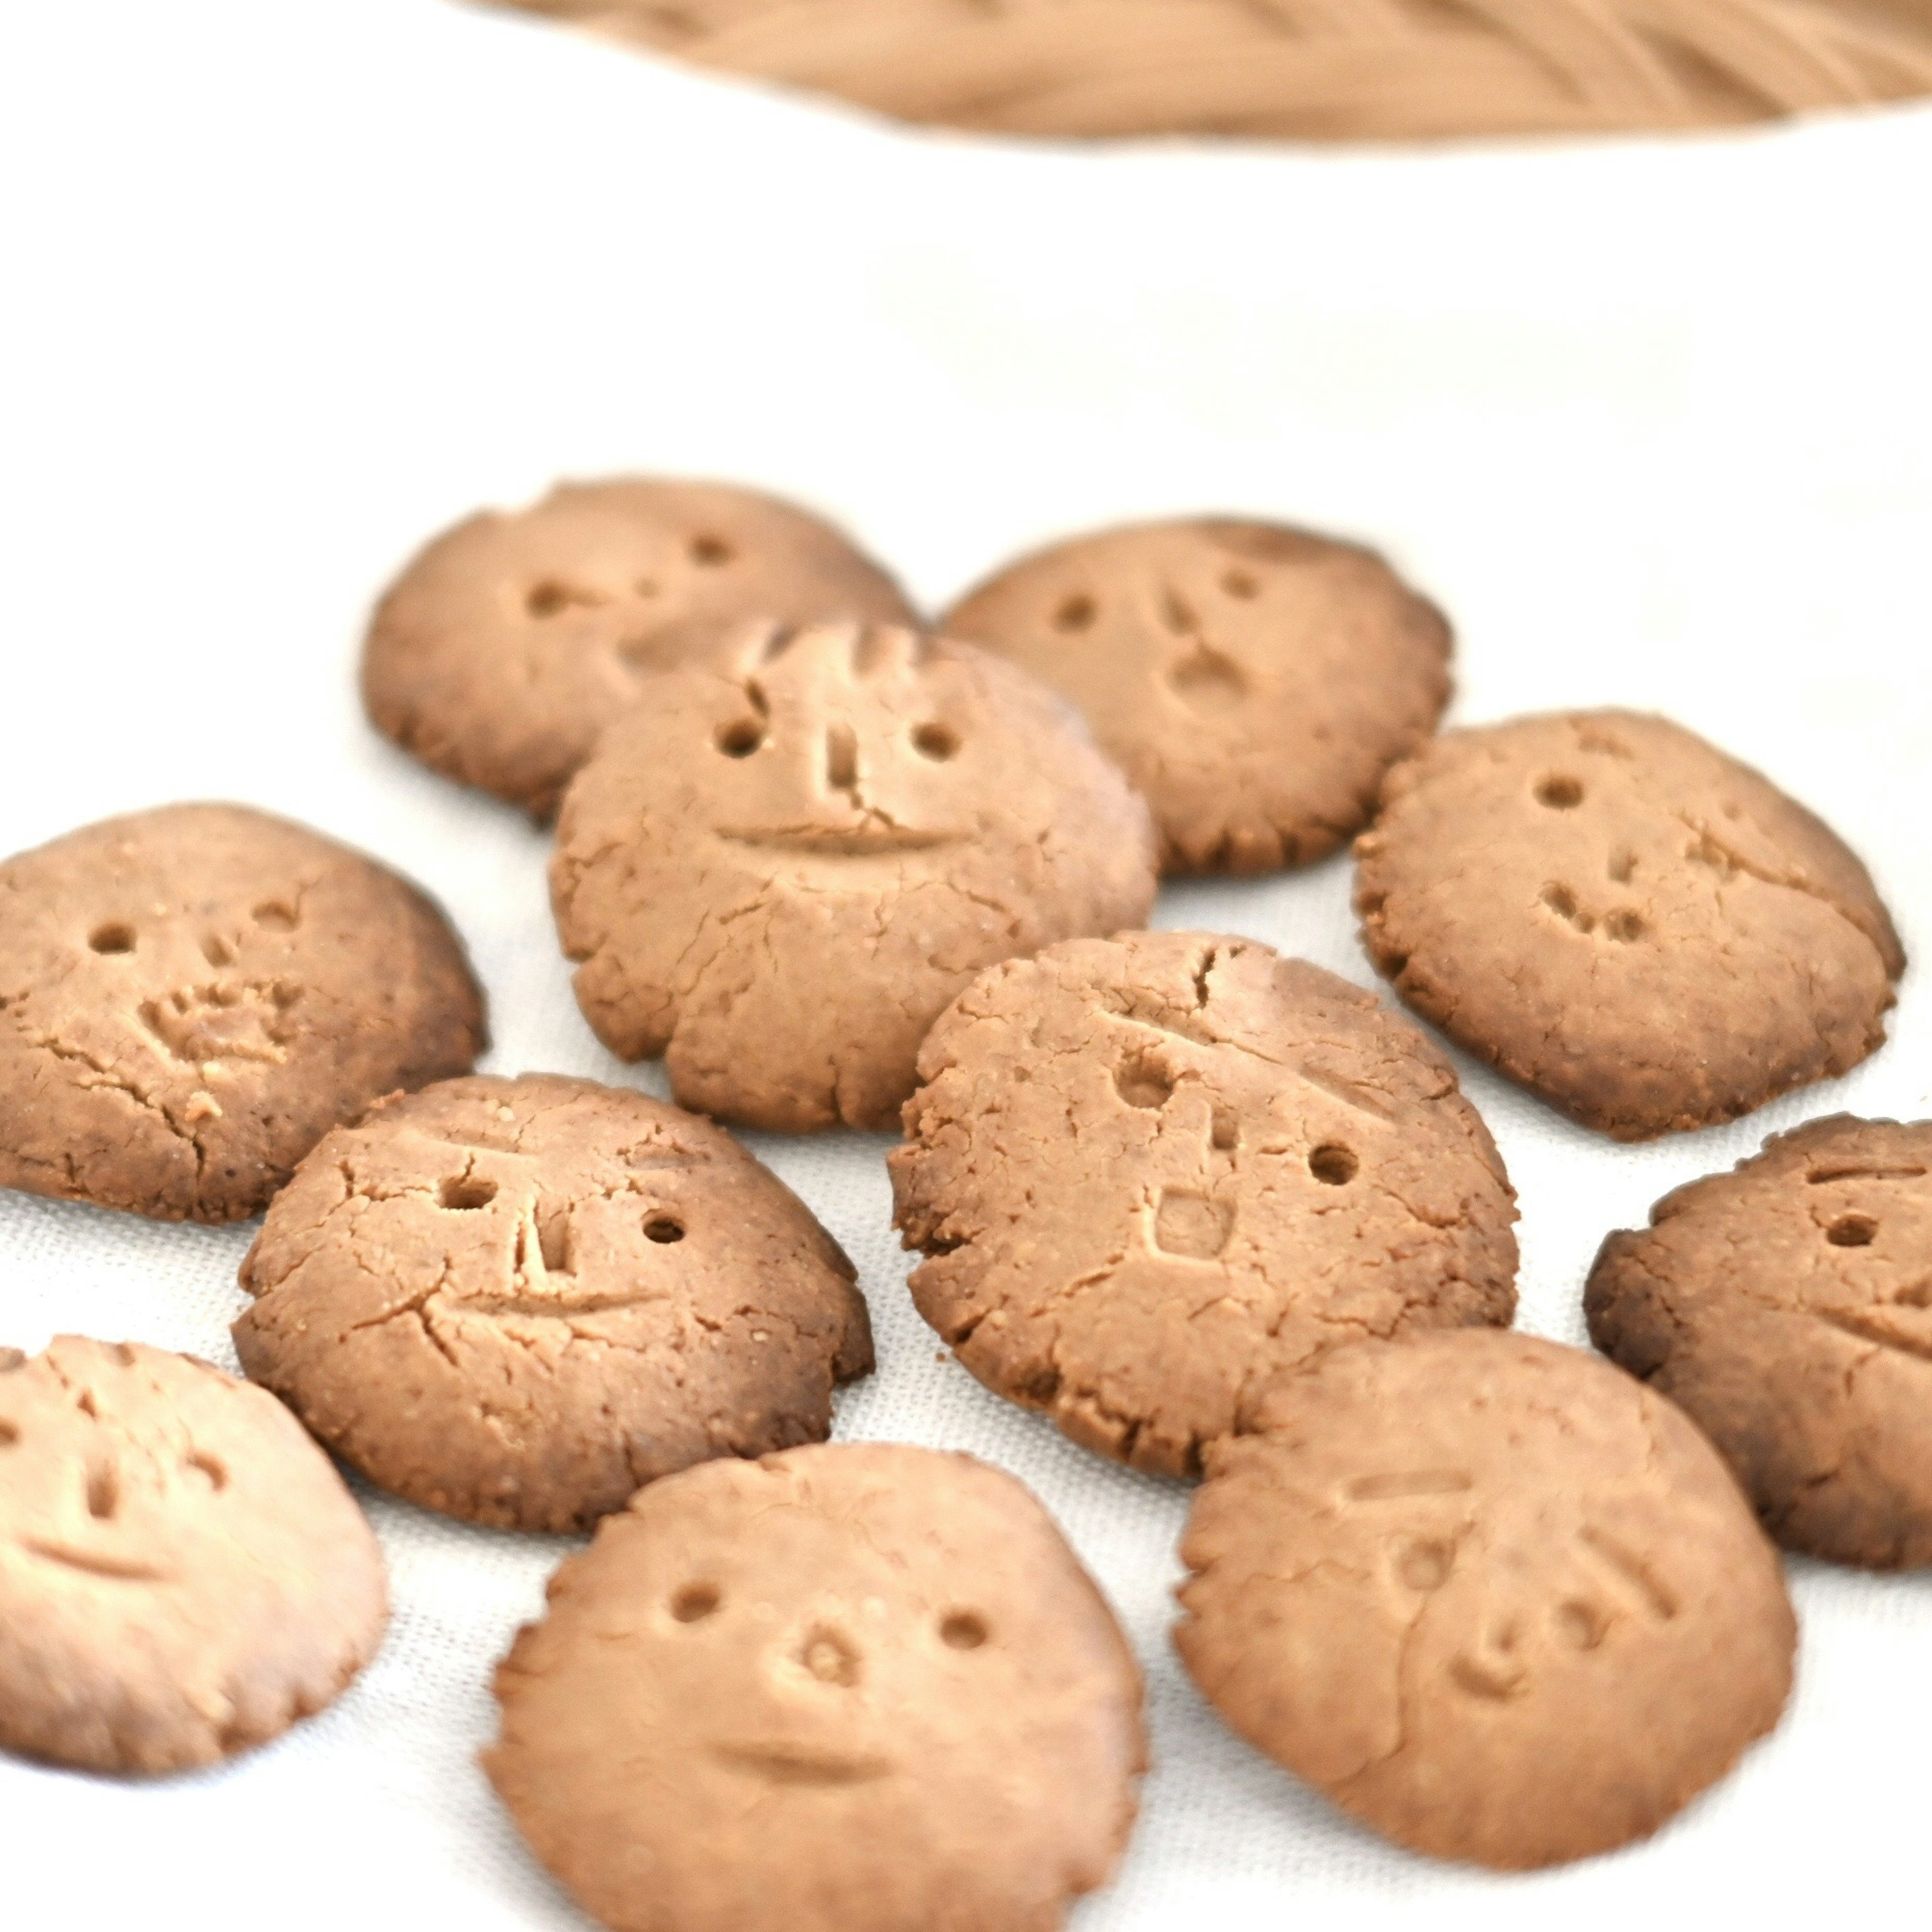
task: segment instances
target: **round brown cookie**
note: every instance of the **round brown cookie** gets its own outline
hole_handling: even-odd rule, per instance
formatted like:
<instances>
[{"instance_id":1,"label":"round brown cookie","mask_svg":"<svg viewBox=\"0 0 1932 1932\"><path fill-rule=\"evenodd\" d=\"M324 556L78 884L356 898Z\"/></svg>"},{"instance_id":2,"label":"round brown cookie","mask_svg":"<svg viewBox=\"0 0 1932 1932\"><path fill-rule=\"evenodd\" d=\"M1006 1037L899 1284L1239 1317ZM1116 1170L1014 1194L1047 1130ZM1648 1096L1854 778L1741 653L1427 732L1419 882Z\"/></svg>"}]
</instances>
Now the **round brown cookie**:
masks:
<instances>
[{"instance_id":1,"label":"round brown cookie","mask_svg":"<svg viewBox=\"0 0 1932 1932\"><path fill-rule=\"evenodd\" d=\"M956 603L938 628L1006 656L1080 706L1102 747L1120 762L1154 808L1166 872L1263 872L1318 860L1368 822L1383 772L1426 739L1448 698L1450 631L1438 610L1413 592L1373 551L1280 525L1223 518L1126 526L1059 544L1012 564Z\"/></svg>"},{"instance_id":2,"label":"round brown cookie","mask_svg":"<svg viewBox=\"0 0 1932 1932\"><path fill-rule=\"evenodd\" d=\"M1772 1534L1786 1546L1841 1562L1883 1568L1932 1564L1932 1122L1865 1121L1840 1114L1768 1139L1760 1155L1667 1194L1652 1210L1649 1228L1610 1234L1589 1276L1585 1303L1593 1340L1622 1366L1682 1406L1730 1461Z\"/></svg>"},{"instance_id":3,"label":"round brown cookie","mask_svg":"<svg viewBox=\"0 0 1932 1932\"><path fill-rule=\"evenodd\" d=\"M614 713L635 700L650 670L719 651L747 620L802 621L840 616L911 623L915 615L891 578L832 526L800 508L756 491L722 484L632 478L560 485L536 506L519 512L483 512L440 536L413 560L378 604L365 645L362 682L368 712L380 730L434 769L548 817Z\"/></svg>"},{"instance_id":4,"label":"round brown cookie","mask_svg":"<svg viewBox=\"0 0 1932 1932\"><path fill-rule=\"evenodd\" d=\"M643 1095L555 1076L454 1080L379 1106L361 1124L329 1134L276 1199L241 1274L255 1301L233 1330L244 1370L288 1402L320 1440L380 1484L424 1507L496 1526L558 1532L585 1528L648 1482L708 1456L753 1455L826 1436L834 1384L868 1373L874 1364L869 1323L850 1262L798 1198L718 1127Z\"/></svg>"},{"instance_id":5,"label":"round brown cookie","mask_svg":"<svg viewBox=\"0 0 1932 1932\"><path fill-rule=\"evenodd\" d=\"M1044 1510L1015 1479L968 1456L870 1443L801 1448L754 1463L711 1462L644 1490L552 1579L545 1620L524 1630L496 1678L503 1726L484 1767L538 1856L592 1915L619 1932L1051 1932L1072 1898L1105 1882L1129 1834L1144 1754L1138 1672L1110 1610Z\"/></svg>"},{"instance_id":6,"label":"round brown cookie","mask_svg":"<svg viewBox=\"0 0 1932 1932\"><path fill-rule=\"evenodd\" d=\"M1905 958L1864 867L1823 824L1754 772L1662 718L1606 711L1532 717L1448 734L1389 774L1379 821L1358 841L1356 902L1368 950L1406 1001L1473 1052L1587 1126L1635 1140L1732 1119L1796 1085L1844 1072L1876 1048Z\"/></svg>"},{"instance_id":7,"label":"round brown cookie","mask_svg":"<svg viewBox=\"0 0 1932 1932\"><path fill-rule=\"evenodd\" d=\"M1491 1138L1441 1054L1365 992L1252 940L1165 932L1068 943L983 974L934 1025L920 1053L921 1088L904 1110L908 1142L890 1155L897 1225L926 1258L910 1280L917 1308L976 1377L998 1394L1046 1412L1074 1441L1140 1468L1171 1475L1198 1473L1202 1445L1237 1426L1245 1404L1275 1374L1344 1340L1473 1323L1508 1324L1515 1309L1514 1197Z\"/></svg>"},{"instance_id":8,"label":"round brown cookie","mask_svg":"<svg viewBox=\"0 0 1932 1932\"><path fill-rule=\"evenodd\" d=\"M1780 1564L1718 1456L1673 1406L1587 1354L1519 1334L1465 1333L1337 1349L1311 1372L1282 1379L1260 1406L1257 1432L1214 1445L1180 1550L1190 1570L1174 1642L1195 1680L1232 1729L1376 1831L1416 1850L1503 1868L1526 1868L1598 1853L1651 1832L1724 1772L1780 1718L1790 1684L1796 1630Z\"/></svg>"},{"instance_id":9,"label":"round brown cookie","mask_svg":"<svg viewBox=\"0 0 1932 1932\"><path fill-rule=\"evenodd\" d=\"M0 1748L92 1771L160 1773L202 1765L265 1742L329 1703L376 1652L388 1616L383 1562L373 1532L328 1460L273 1398L197 1360L139 1345L112 1345L67 1335L33 1359L0 1348Z\"/></svg>"},{"instance_id":10,"label":"round brown cookie","mask_svg":"<svg viewBox=\"0 0 1932 1932\"><path fill-rule=\"evenodd\" d=\"M395 873L302 826L238 805L183 803L98 823L0 864L0 1184L167 1219L224 1222L257 1214L324 1132L383 1094L467 1071L486 1042L483 1000L460 941L434 903Z\"/></svg>"},{"instance_id":11,"label":"round brown cookie","mask_svg":"<svg viewBox=\"0 0 1932 1932\"><path fill-rule=\"evenodd\" d=\"M914 1086L919 1042L934 1018L981 968L1072 935L1139 925L1150 908L1156 880L1147 808L1061 700L990 655L896 628L831 625L770 634L757 662L737 677L693 669L661 675L650 698L610 731L566 797L551 874L553 901L580 1006L601 1040L627 1060L663 1054L679 1100L731 1120L788 1131L839 1124L887 1130Z\"/></svg>"}]
</instances>

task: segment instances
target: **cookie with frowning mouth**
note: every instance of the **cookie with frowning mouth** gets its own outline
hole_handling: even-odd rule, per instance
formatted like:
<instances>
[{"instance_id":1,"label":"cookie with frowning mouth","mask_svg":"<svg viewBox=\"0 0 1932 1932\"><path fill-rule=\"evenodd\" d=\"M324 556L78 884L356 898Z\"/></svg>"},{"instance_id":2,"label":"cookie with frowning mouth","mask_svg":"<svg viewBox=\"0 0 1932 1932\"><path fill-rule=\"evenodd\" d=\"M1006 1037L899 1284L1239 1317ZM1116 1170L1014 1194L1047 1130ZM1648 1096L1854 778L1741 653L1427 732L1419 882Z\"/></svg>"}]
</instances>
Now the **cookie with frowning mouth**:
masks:
<instances>
[{"instance_id":1,"label":"cookie with frowning mouth","mask_svg":"<svg viewBox=\"0 0 1932 1932\"><path fill-rule=\"evenodd\" d=\"M376 608L364 648L362 682L367 707L377 728L435 770L490 791L546 818L614 713L634 701L651 670L706 658L746 622L840 617L912 622L913 612L890 576L832 525L802 508L758 491L721 484L634 476L560 484L539 502L517 512L482 512L442 533L413 559Z\"/></svg>"},{"instance_id":2,"label":"cookie with frowning mouth","mask_svg":"<svg viewBox=\"0 0 1932 1932\"><path fill-rule=\"evenodd\" d=\"M662 1054L682 1103L751 1126L799 1131L838 1124L889 1128L914 1085L918 1045L931 1022L981 968L1070 937L1141 925L1154 898L1154 841L1146 806L1062 700L1013 668L974 648L894 628L830 624L749 638L734 670L668 671L608 736L566 795L550 875L554 908L584 1015L606 1045L628 1060Z\"/></svg>"},{"instance_id":3,"label":"cookie with frowning mouth","mask_svg":"<svg viewBox=\"0 0 1932 1932\"><path fill-rule=\"evenodd\" d=\"M1932 1564L1932 1121L1902 1124L1836 1115L1774 1137L1733 1171L1691 1181L1656 1203L1648 1228L1610 1234L1590 1274L1585 1301L1593 1340L1614 1360L1684 1408L1730 1462L1770 1532L1786 1546L1841 1562L1882 1568Z\"/></svg>"},{"instance_id":4,"label":"cookie with frowning mouth","mask_svg":"<svg viewBox=\"0 0 1932 1932\"><path fill-rule=\"evenodd\" d=\"M486 1042L483 998L460 941L440 909L416 887L376 862L298 824L235 804L172 805L82 827L0 866L0 1185L168 1219L224 1222L256 1214L322 1134L386 1094L468 1071Z\"/></svg>"},{"instance_id":5,"label":"cookie with frowning mouth","mask_svg":"<svg viewBox=\"0 0 1932 1932\"><path fill-rule=\"evenodd\" d=\"M1043 1509L1016 1480L969 1457L893 1444L807 1447L751 1462L709 1462L644 1490L553 1578L544 1619L524 1629L496 1677L502 1731L484 1766L536 1855L590 1913L617 1932L984 1932L1057 1927L1070 1900L1105 1882L1126 1840L1144 1756L1138 1672L1109 1609Z\"/></svg>"},{"instance_id":6,"label":"cookie with frowning mouth","mask_svg":"<svg viewBox=\"0 0 1932 1932\"><path fill-rule=\"evenodd\" d=\"M388 1616L383 1562L373 1532L328 1460L273 1396L194 1360L139 1345L112 1345L67 1335L33 1359L0 1348L0 1748L92 1771L160 1774L205 1764L266 1741L330 1702L374 1654Z\"/></svg>"},{"instance_id":7,"label":"cookie with frowning mouth","mask_svg":"<svg viewBox=\"0 0 1932 1932\"><path fill-rule=\"evenodd\" d=\"M1679 1409L1587 1353L1522 1334L1466 1330L1394 1344L1358 1342L1278 1383L1258 1408L1252 1432L1214 1444L1180 1549L1189 1570L1174 1642L1199 1688L1236 1732L1378 1832L1415 1850L1500 1868L1524 1869L1594 1855L1650 1833L1717 1779L1780 1719L1791 1682L1796 1629L1779 1561L1720 1458Z\"/></svg>"}]
</instances>

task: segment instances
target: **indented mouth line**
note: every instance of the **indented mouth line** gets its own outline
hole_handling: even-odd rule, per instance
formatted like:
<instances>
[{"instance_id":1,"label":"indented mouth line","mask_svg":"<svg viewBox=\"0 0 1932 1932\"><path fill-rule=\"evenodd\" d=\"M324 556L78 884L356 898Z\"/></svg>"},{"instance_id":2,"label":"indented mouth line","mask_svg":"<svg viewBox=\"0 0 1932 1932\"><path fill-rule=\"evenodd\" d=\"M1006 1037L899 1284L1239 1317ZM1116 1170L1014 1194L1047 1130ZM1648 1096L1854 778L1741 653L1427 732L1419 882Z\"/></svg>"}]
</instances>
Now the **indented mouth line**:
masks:
<instances>
[{"instance_id":1,"label":"indented mouth line","mask_svg":"<svg viewBox=\"0 0 1932 1932\"><path fill-rule=\"evenodd\" d=\"M156 1582L164 1580L166 1573L150 1564L83 1550L71 1546L28 1538L22 1540L22 1547L36 1557L95 1576L118 1580Z\"/></svg>"},{"instance_id":2,"label":"indented mouth line","mask_svg":"<svg viewBox=\"0 0 1932 1932\"><path fill-rule=\"evenodd\" d=\"M791 826L765 829L721 827L717 836L726 841L750 847L826 856L865 856L897 851L929 850L958 842L962 835L950 831L930 831L887 825L856 827Z\"/></svg>"},{"instance_id":3,"label":"indented mouth line","mask_svg":"<svg viewBox=\"0 0 1932 1932\"><path fill-rule=\"evenodd\" d=\"M887 1775L891 1767L884 1759L866 1756L847 1757L805 1746L776 1743L766 1744L724 1743L714 1746L714 1754L728 1766L764 1777L773 1783L801 1785L842 1786L870 1781Z\"/></svg>"}]
</instances>

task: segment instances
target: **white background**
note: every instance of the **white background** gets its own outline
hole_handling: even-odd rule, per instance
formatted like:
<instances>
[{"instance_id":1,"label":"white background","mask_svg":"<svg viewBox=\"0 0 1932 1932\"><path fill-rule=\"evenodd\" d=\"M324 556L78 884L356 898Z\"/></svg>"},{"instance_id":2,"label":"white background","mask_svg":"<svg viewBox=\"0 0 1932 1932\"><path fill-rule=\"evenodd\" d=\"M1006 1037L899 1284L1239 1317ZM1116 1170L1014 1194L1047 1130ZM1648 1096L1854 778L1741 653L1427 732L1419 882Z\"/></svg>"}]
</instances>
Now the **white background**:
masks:
<instances>
[{"instance_id":1,"label":"white background","mask_svg":"<svg viewBox=\"0 0 1932 1932\"><path fill-rule=\"evenodd\" d=\"M193 796L254 800L379 851L442 896L470 941L494 1002L494 1066L625 1078L577 1016L544 906L542 838L510 811L420 773L363 725L351 671L369 599L418 540L482 502L523 500L558 475L637 468L734 476L800 495L843 518L934 603L1024 543L1126 514L1218 508L1295 517L1382 542L1458 622L1461 718L1604 700L1662 708L1765 769L1834 822L1870 861L1916 955L1932 949L1930 270L1931 113L1714 140L1382 155L1179 148L1066 152L917 136L659 68L540 26L414 0L15 0L0 23L0 852L117 810ZM1172 1664L1165 1638L1184 1491L1106 1467L977 1389L910 1313L877 1140L758 1141L861 1264L882 1370L844 1401L838 1432L971 1447L1023 1474L1053 1507L1120 1609L1148 1671L1157 1768L1118 1884L1076 1915L1078 1932L1423 1921L1435 1927L1776 1922L1922 1904L1932 1690L1932 1582L1791 1566L1804 1630L1800 1685L1784 1730L1726 1785L1649 1845L1580 1868L1508 1881L1414 1859L1349 1826L1221 1730ZM470 1530L374 1498L398 1603L388 1647L339 1706L275 1747L211 1775L133 1786L0 1762L0 1922L10 1928L568 1927L581 1923L520 1849L472 1762L494 1724L486 1675L566 1546ZM1850 1081L1793 1096L1736 1128L1620 1150L1468 1070L1522 1193L1524 1325L1579 1340L1580 1282L1598 1240L1666 1190L1816 1112L1932 1113L1932 999L1913 970L1887 1048ZM226 1359L247 1231L179 1228L0 1196L0 1341L36 1348L57 1328L144 1339ZM1338 861L1301 878L1168 891L1159 918L1249 932L1367 982Z\"/></svg>"}]
</instances>

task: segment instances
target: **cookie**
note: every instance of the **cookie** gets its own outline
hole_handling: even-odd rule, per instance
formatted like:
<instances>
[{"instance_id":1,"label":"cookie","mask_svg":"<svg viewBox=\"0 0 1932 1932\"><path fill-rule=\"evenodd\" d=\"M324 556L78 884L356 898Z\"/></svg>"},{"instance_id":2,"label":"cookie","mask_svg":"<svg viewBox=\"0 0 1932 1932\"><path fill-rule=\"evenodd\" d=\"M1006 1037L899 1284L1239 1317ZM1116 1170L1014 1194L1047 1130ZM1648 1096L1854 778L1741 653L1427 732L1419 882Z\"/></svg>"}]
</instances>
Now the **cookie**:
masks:
<instances>
[{"instance_id":1,"label":"cookie","mask_svg":"<svg viewBox=\"0 0 1932 1932\"><path fill-rule=\"evenodd\" d=\"M436 538L411 562L376 608L364 646L362 688L376 728L433 769L548 818L612 715L634 702L652 669L716 656L747 620L802 621L839 616L911 623L915 616L892 578L832 526L804 510L760 493L722 484L634 478L560 485L531 508L479 513Z\"/></svg>"},{"instance_id":2,"label":"cookie","mask_svg":"<svg viewBox=\"0 0 1932 1932\"><path fill-rule=\"evenodd\" d=\"M544 1620L525 1628L496 1677L502 1732L484 1767L538 1857L596 1918L627 1932L1051 1932L1071 1899L1105 1881L1129 1834L1144 1754L1138 1672L1112 1612L1044 1510L1016 1480L968 1456L869 1443L800 1448L756 1462L710 1462L644 1490L552 1579Z\"/></svg>"},{"instance_id":3,"label":"cookie","mask_svg":"<svg viewBox=\"0 0 1932 1932\"><path fill-rule=\"evenodd\" d=\"M1012 668L978 650L893 627L831 625L770 632L754 664L737 676L694 670L662 674L646 703L614 726L566 796L551 872L552 900L580 1006L598 1036L626 1060L664 1054L675 1094L684 1105L754 1126L798 1131L838 1124L886 1130L914 1087L918 1044L933 1019L982 967L1074 935L1142 924L1154 896L1154 842L1145 806L1060 700Z\"/></svg>"},{"instance_id":4,"label":"cookie","mask_svg":"<svg viewBox=\"0 0 1932 1932\"><path fill-rule=\"evenodd\" d=\"M1905 957L1866 869L1826 826L1755 772L1662 718L1605 711L1532 717L1448 734L1388 775L1382 818L1358 842L1357 906L1370 954L1406 1003L1468 1049L1586 1125L1630 1141L1730 1120L1800 1084L1844 1073L1879 1046Z\"/></svg>"},{"instance_id":5,"label":"cookie","mask_svg":"<svg viewBox=\"0 0 1932 1932\"><path fill-rule=\"evenodd\" d=\"M890 1156L898 1227L925 1258L910 1280L916 1306L968 1370L995 1393L1046 1413L1075 1442L1150 1473L1198 1474L1203 1445L1235 1428L1247 1403L1276 1375L1344 1340L1511 1319L1515 1306L1514 1197L1492 1139L1445 1060L1412 1025L1336 976L1250 940L1161 932L1070 942L984 974L938 1021L921 1050L921 1088L905 1109L906 1143Z\"/></svg>"},{"instance_id":6,"label":"cookie","mask_svg":"<svg viewBox=\"0 0 1932 1932\"><path fill-rule=\"evenodd\" d=\"M326 1445L376 1483L425 1508L494 1526L556 1532L584 1529L646 1483L709 1456L754 1455L826 1436L833 1386L872 1370L870 1324L850 1262L799 1199L718 1128L650 1097L574 1078L529 1075L454 1080L379 1106L359 1124L327 1136L274 1203L241 1274L254 1301L233 1329L244 1370L283 1398Z\"/></svg>"},{"instance_id":7,"label":"cookie","mask_svg":"<svg viewBox=\"0 0 1932 1932\"><path fill-rule=\"evenodd\" d=\"M1518 1334L1466 1333L1342 1348L1269 1393L1253 1433L1215 1445L1180 1549L1189 1570L1175 1644L1198 1684L1233 1730L1378 1833L1430 1855L1516 1870L1594 1855L1650 1833L1720 1776L1779 1719L1790 1686L1796 1629L1780 1564L1720 1458L1674 1406L1586 1353Z\"/></svg>"},{"instance_id":8,"label":"cookie","mask_svg":"<svg viewBox=\"0 0 1932 1932\"><path fill-rule=\"evenodd\" d=\"M431 901L386 867L302 826L238 805L184 803L100 822L0 864L0 1185L169 1219L221 1222L255 1215L324 1132L383 1094L467 1071L486 1044L484 1002L460 942Z\"/></svg>"},{"instance_id":9,"label":"cookie","mask_svg":"<svg viewBox=\"0 0 1932 1932\"><path fill-rule=\"evenodd\" d=\"M1004 655L1070 699L1150 802L1167 873L1265 872L1319 860L1368 823L1384 770L1426 740L1449 696L1450 628L1438 610L1412 592L1373 551L1275 524L1224 518L1198 518L1120 527L1054 545L1011 565L954 605L938 628Z\"/></svg>"},{"instance_id":10,"label":"cookie","mask_svg":"<svg viewBox=\"0 0 1932 1932\"><path fill-rule=\"evenodd\" d=\"M1655 1204L1648 1229L1612 1232L1604 1242L1589 1276L1585 1301L1592 1340L1612 1359L1684 1408L1730 1462L1772 1535L1790 1549L1877 1569L1932 1564L1932 1122L1867 1121L1840 1114L1770 1138L1758 1156L1673 1191Z\"/></svg>"},{"instance_id":11,"label":"cookie","mask_svg":"<svg viewBox=\"0 0 1932 1932\"><path fill-rule=\"evenodd\" d=\"M273 1398L197 1360L139 1345L112 1345L66 1335L35 1358L0 1348L0 1749L97 1772L163 1773L204 1765L265 1742L331 1702L375 1652L388 1616L383 1560L371 1530L327 1458Z\"/></svg>"}]
</instances>

